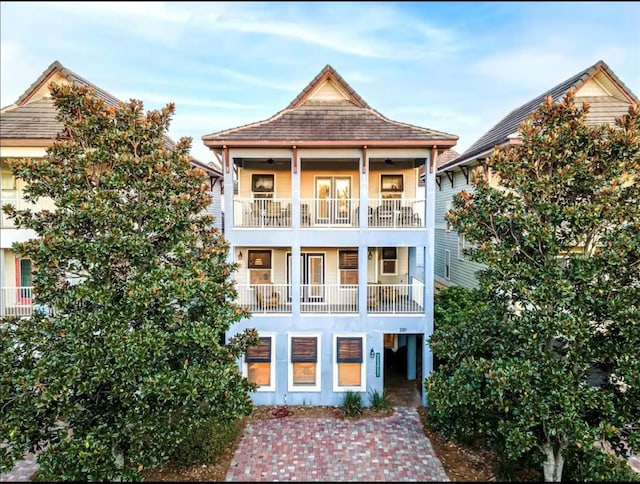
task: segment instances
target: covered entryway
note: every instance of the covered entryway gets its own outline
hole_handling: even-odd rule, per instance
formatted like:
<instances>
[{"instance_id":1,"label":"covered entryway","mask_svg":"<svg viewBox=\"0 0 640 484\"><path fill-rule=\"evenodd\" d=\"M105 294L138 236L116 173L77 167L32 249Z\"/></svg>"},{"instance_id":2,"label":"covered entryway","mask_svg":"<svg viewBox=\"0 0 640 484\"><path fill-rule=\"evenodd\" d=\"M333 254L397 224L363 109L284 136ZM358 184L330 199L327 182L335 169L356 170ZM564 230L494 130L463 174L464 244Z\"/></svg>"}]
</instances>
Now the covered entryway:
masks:
<instances>
[{"instance_id":1,"label":"covered entryway","mask_svg":"<svg viewBox=\"0 0 640 484\"><path fill-rule=\"evenodd\" d=\"M393 334L389 333L383 335L384 341L384 391L393 406L410 407L417 407L422 405L422 356L423 334Z\"/></svg>"}]
</instances>

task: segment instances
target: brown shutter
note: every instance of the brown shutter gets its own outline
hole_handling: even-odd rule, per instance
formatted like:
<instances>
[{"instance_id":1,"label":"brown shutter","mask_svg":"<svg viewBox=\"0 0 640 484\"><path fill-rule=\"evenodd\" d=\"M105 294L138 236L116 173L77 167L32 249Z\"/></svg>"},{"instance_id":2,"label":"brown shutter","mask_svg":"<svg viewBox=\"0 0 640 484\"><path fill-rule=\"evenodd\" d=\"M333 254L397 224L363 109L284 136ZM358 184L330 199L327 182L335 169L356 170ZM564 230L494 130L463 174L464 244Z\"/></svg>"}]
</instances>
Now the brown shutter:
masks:
<instances>
[{"instance_id":1,"label":"brown shutter","mask_svg":"<svg viewBox=\"0 0 640 484\"><path fill-rule=\"evenodd\" d=\"M291 362L317 362L317 337L292 337Z\"/></svg>"},{"instance_id":2,"label":"brown shutter","mask_svg":"<svg viewBox=\"0 0 640 484\"><path fill-rule=\"evenodd\" d=\"M362 354L362 338L356 337L337 337L337 359L338 363L362 363L363 359Z\"/></svg>"},{"instance_id":3,"label":"brown shutter","mask_svg":"<svg viewBox=\"0 0 640 484\"><path fill-rule=\"evenodd\" d=\"M358 269L358 251L339 251L339 269Z\"/></svg>"},{"instance_id":4,"label":"brown shutter","mask_svg":"<svg viewBox=\"0 0 640 484\"><path fill-rule=\"evenodd\" d=\"M258 346L251 346L247 348L245 359L246 362L271 362L271 337L261 337Z\"/></svg>"}]
</instances>

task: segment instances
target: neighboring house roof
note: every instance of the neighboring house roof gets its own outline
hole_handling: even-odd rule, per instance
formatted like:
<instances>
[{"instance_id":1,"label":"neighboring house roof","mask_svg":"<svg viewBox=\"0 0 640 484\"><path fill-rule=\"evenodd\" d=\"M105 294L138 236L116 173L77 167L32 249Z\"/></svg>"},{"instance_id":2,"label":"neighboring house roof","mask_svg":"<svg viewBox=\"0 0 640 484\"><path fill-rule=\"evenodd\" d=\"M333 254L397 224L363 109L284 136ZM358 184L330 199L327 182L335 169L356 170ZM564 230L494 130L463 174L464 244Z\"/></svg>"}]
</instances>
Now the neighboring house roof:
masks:
<instances>
[{"instance_id":1,"label":"neighboring house roof","mask_svg":"<svg viewBox=\"0 0 640 484\"><path fill-rule=\"evenodd\" d=\"M459 153L453 149L448 149L439 154L436 159L436 168L438 169L445 164L458 157ZM424 186L424 173L425 165L422 165L420 169L419 182L419 186Z\"/></svg>"},{"instance_id":2,"label":"neighboring house roof","mask_svg":"<svg viewBox=\"0 0 640 484\"><path fill-rule=\"evenodd\" d=\"M57 120L57 110L53 100L50 96L48 87L50 83L64 79L73 84L86 86L95 89L95 95L109 105L118 106L121 101L117 98L63 66L58 61L54 61L18 99L15 103L3 108L0 112L0 144L8 146L13 145L26 145L35 144L44 147L52 142L62 127L61 123ZM211 175L222 178L222 172L213 165L203 163L191 157L192 163L203 169ZM176 144L166 134L164 138L167 147L173 148Z\"/></svg>"},{"instance_id":3,"label":"neighboring house roof","mask_svg":"<svg viewBox=\"0 0 640 484\"><path fill-rule=\"evenodd\" d=\"M638 103L637 98L601 59L596 63L512 111L476 141L460 156L443 164L439 169L452 168L483 154L488 153L497 145L507 143L512 138L517 137L520 123L524 120L542 104L546 97L550 96L556 103L566 96L567 91L572 88L576 90L576 94L589 81L597 77L600 84L612 92L612 95L583 95L578 98L580 102L587 101L590 105L587 121L591 124L611 123L617 118L628 112L629 103Z\"/></svg>"},{"instance_id":4,"label":"neighboring house roof","mask_svg":"<svg viewBox=\"0 0 640 484\"><path fill-rule=\"evenodd\" d=\"M223 173L216 167L211 163L205 163L198 160L190 156L190 160L193 165L198 167L202 169L210 175L216 178L223 178Z\"/></svg>"},{"instance_id":5,"label":"neighboring house roof","mask_svg":"<svg viewBox=\"0 0 640 484\"><path fill-rule=\"evenodd\" d=\"M459 136L430 129L390 120L369 106L346 82L331 66L327 65L322 70L287 107L268 119L203 136L204 144L212 148L221 148L225 146L238 146L345 145L382 145L423 146L425 142L439 146L454 146Z\"/></svg>"}]
</instances>

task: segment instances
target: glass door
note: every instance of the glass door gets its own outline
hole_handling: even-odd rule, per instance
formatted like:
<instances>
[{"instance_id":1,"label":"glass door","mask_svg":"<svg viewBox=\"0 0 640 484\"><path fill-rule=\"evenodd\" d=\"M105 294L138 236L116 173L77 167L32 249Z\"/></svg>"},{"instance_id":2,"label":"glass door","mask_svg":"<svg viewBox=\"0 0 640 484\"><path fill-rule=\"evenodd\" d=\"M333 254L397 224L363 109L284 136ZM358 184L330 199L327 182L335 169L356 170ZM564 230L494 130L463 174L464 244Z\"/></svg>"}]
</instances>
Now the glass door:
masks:
<instances>
[{"instance_id":1,"label":"glass door","mask_svg":"<svg viewBox=\"0 0 640 484\"><path fill-rule=\"evenodd\" d=\"M349 177L318 177L316 180L316 224L349 224L351 220L350 214L351 210L350 190L351 180Z\"/></svg>"},{"instance_id":2,"label":"glass door","mask_svg":"<svg viewBox=\"0 0 640 484\"><path fill-rule=\"evenodd\" d=\"M324 254L314 253L301 253L300 266L301 302L324 302ZM287 281L290 286L292 284L291 271L291 254L287 253ZM291 301L291 294L289 291L288 300Z\"/></svg>"}]
</instances>

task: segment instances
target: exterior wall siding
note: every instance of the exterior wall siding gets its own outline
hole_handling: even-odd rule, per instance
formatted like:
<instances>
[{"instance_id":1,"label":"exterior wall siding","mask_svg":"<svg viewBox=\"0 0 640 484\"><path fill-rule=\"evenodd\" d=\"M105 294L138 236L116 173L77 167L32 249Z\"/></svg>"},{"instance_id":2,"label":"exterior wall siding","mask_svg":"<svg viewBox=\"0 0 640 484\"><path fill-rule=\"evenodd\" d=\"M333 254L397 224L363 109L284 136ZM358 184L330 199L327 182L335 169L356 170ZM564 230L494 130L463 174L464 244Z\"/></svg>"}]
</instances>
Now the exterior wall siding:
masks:
<instances>
[{"instance_id":1,"label":"exterior wall siding","mask_svg":"<svg viewBox=\"0 0 640 484\"><path fill-rule=\"evenodd\" d=\"M439 173L440 179L440 187L436 187L435 218L436 222L435 235L436 239L435 260L435 280L447 286L452 285L459 285L471 288L479 285L475 274L485 266L471 261L459 254L459 237L457 231L453 230L448 231L444 215L451 206L452 200L455 194L464 190L473 193L473 188L459 168L454 168L453 186L445 173ZM450 279L445 278L445 256L446 250L450 250ZM469 179L471 179L471 173L477 165L471 165L469 172Z\"/></svg>"}]
</instances>

